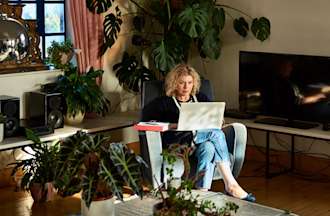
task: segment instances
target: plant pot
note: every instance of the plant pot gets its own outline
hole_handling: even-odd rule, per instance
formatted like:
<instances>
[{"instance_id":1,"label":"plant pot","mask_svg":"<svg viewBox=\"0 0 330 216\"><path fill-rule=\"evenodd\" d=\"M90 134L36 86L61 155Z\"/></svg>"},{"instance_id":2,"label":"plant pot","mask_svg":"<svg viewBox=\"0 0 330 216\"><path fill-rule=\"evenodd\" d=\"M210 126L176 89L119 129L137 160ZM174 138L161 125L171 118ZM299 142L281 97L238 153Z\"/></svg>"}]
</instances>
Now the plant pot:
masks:
<instances>
[{"instance_id":1,"label":"plant pot","mask_svg":"<svg viewBox=\"0 0 330 216\"><path fill-rule=\"evenodd\" d=\"M65 123L69 125L77 125L81 123L82 123L83 120L85 115L85 112L77 112L75 116L72 115L67 113L65 117Z\"/></svg>"},{"instance_id":2,"label":"plant pot","mask_svg":"<svg viewBox=\"0 0 330 216\"><path fill-rule=\"evenodd\" d=\"M97 201L92 201L92 202L89 208L87 208L87 207L84 200L82 198L81 203L81 215L84 216L114 216L115 214L115 206L114 202L115 200L114 198L110 198L110 199L101 200Z\"/></svg>"},{"instance_id":3,"label":"plant pot","mask_svg":"<svg viewBox=\"0 0 330 216\"><path fill-rule=\"evenodd\" d=\"M0 123L0 142L4 141L3 140L4 134L4 124L2 123Z\"/></svg>"},{"instance_id":4,"label":"plant pot","mask_svg":"<svg viewBox=\"0 0 330 216\"><path fill-rule=\"evenodd\" d=\"M41 183L32 183L32 184L29 189L30 189L31 195L34 201L35 202L40 203L53 200L56 192L54 186L52 182L48 182L50 183L45 183L43 188Z\"/></svg>"}]
</instances>

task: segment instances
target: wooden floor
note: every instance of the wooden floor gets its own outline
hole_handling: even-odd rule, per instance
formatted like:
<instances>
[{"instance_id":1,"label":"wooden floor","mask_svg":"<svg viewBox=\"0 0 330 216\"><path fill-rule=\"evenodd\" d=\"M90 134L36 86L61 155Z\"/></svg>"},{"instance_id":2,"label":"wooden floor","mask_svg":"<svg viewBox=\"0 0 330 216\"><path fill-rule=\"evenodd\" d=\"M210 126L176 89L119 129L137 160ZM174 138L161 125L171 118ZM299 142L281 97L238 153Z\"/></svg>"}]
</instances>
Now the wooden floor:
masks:
<instances>
[{"instance_id":1,"label":"wooden floor","mask_svg":"<svg viewBox=\"0 0 330 216\"><path fill-rule=\"evenodd\" d=\"M328 177L320 176L309 176L314 180L304 180L301 176L289 174L278 176L270 179L266 179L263 174L264 163L247 160L239 178L239 182L246 190L255 194L258 203L270 206L277 208L289 210L299 215L330 216L330 182ZM13 187L0 188L0 216L11 216L16 215L20 216L35 215L47 215L51 216L68 215L76 215L80 213L80 201L79 196L66 198L65 199L58 197L54 201L43 204L34 204L32 199L27 192L15 192ZM213 183L212 188L215 191L222 191L223 186L221 181L217 181Z\"/></svg>"}]
</instances>

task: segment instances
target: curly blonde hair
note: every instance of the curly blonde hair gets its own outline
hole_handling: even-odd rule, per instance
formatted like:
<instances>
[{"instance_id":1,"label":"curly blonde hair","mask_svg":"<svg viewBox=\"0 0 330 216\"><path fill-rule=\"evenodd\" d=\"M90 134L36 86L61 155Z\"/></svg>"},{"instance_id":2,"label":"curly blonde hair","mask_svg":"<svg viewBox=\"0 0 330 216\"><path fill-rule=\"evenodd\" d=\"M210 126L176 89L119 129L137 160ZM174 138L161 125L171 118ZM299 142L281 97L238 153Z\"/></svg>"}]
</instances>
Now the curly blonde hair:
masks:
<instances>
[{"instance_id":1,"label":"curly blonde hair","mask_svg":"<svg viewBox=\"0 0 330 216\"><path fill-rule=\"evenodd\" d=\"M193 88L191 94L194 95L199 92L200 84L200 77L196 70L190 66L186 64L180 64L176 66L175 66L167 75L165 79L165 92L167 96L176 96L176 92L177 82L180 76L187 75L189 75L193 77Z\"/></svg>"}]
</instances>

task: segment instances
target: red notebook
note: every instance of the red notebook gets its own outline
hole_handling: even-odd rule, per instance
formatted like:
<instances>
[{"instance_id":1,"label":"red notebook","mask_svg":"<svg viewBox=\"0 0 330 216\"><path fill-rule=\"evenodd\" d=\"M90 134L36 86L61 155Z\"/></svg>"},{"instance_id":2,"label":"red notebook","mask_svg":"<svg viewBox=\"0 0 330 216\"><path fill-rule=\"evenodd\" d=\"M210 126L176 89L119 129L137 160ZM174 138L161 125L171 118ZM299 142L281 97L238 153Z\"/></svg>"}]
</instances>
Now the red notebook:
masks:
<instances>
[{"instance_id":1,"label":"red notebook","mask_svg":"<svg viewBox=\"0 0 330 216\"><path fill-rule=\"evenodd\" d=\"M134 125L134 129L138 130L147 131L161 131L159 132L165 131L169 129L169 124L171 123L163 122L139 122L139 123Z\"/></svg>"}]
</instances>

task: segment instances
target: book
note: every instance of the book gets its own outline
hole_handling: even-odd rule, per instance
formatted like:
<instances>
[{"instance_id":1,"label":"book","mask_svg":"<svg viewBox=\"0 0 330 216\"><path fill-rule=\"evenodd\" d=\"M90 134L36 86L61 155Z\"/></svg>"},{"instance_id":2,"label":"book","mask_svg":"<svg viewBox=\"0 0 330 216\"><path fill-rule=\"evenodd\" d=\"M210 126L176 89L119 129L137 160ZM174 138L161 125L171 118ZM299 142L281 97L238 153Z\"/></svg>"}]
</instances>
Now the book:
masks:
<instances>
[{"instance_id":1,"label":"book","mask_svg":"<svg viewBox=\"0 0 330 216\"><path fill-rule=\"evenodd\" d=\"M134 125L134 129L144 131L160 131L160 132L168 130L169 128L170 123L166 122L156 122L150 121L152 122L139 122L139 123Z\"/></svg>"}]
</instances>

